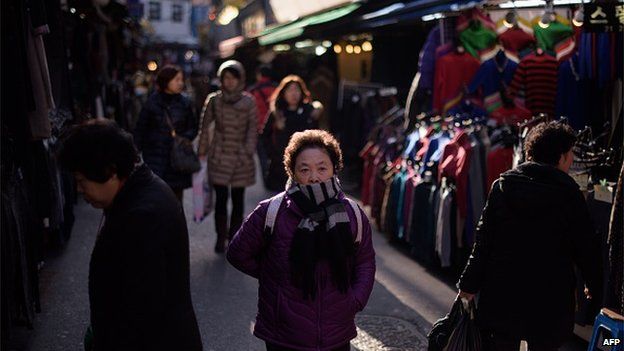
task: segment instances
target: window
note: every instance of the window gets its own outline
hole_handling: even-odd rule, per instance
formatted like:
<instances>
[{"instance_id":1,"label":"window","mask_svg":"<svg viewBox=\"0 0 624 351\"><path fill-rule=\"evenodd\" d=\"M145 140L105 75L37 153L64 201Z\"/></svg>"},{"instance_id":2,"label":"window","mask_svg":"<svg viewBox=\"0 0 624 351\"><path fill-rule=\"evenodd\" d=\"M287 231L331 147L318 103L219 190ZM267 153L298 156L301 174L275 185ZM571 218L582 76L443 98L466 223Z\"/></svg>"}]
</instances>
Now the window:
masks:
<instances>
[{"instance_id":1,"label":"window","mask_svg":"<svg viewBox=\"0 0 624 351\"><path fill-rule=\"evenodd\" d=\"M149 20L155 21L159 21L161 18L161 4L158 2L151 1L153 2L149 2Z\"/></svg>"},{"instance_id":2,"label":"window","mask_svg":"<svg viewBox=\"0 0 624 351\"><path fill-rule=\"evenodd\" d=\"M181 4L173 4L172 7L172 21L175 22L182 22L183 20L183 8Z\"/></svg>"}]
</instances>

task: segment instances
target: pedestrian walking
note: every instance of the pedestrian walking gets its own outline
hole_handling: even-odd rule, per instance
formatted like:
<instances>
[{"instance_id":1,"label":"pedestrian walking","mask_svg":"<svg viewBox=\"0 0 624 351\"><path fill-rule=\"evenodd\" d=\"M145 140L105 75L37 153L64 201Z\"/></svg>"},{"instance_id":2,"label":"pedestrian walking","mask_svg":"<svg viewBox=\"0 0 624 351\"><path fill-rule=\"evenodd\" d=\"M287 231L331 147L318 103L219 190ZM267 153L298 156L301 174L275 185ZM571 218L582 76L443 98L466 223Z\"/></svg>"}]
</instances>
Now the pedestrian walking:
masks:
<instances>
[{"instance_id":1,"label":"pedestrian walking","mask_svg":"<svg viewBox=\"0 0 624 351\"><path fill-rule=\"evenodd\" d=\"M189 266L189 238L183 209L171 188L140 161L131 136L111 121L103 120L74 127L63 139L59 155L60 164L75 175L78 190L91 205L104 211L89 268L89 293L91 326L86 350L202 350L202 343L191 300Z\"/></svg>"},{"instance_id":2,"label":"pedestrian walking","mask_svg":"<svg viewBox=\"0 0 624 351\"><path fill-rule=\"evenodd\" d=\"M584 197L576 182L567 174L574 159L573 147L577 139L571 127L557 122L541 123L529 132L524 145L527 162L503 174L493 185L476 232L476 239L471 256L458 284L460 296L470 299L478 293L477 322L482 331L484 350L518 350L521 340L528 340L529 350L557 350L573 333L575 302L575 281L574 264L579 268L588 289L587 296L599 305L602 295L602 278L600 240L593 229Z\"/></svg>"},{"instance_id":3,"label":"pedestrian walking","mask_svg":"<svg viewBox=\"0 0 624 351\"><path fill-rule=\"evenodd\" d=\"M133 134L136 145L141 152L144 161L154 173L164 180L173 190L177 198L182 202L184 189L192 187L192 174L174 169L171 158L174 135L184 138L189 141L194 139L197 134L197 119L192 107L191 101L181 94L184 88L184 76L180 67L168 65L162 68L157 75L156 82L157 89L148 99L142 109Z\"/></svg>"},{"instance_id":4,"label":"pedestrian walking","mask_svg":"<svg viewBox=\"0 0 624 351\"><path fill-rule=\"evenodd\" d=\"M257 120L255 100L249 93L243 91L245 82L245 72L243 66L239 62L231 60L222 64L217 72L221 83L221 89L207 97L203 107L199 141L199 157L207 157L209 177L214 187L216 195L215 214L215 222L217 237L215 252L224 253L226 240L232 237L242 223L244 211L244 196L245 188L255 183L255 171L254 154L256 149L257 135ZM232 202L232 211L228 227L227 204L231 193Z\"/></svg>"},{"instance_id":5,"label":"pedestrian walking","mask_svg":"<svg viewBox=\"0 0 624 351\"><path fill-rule=\"evenodd\" d=\"M283 163L290 177L288 190L260 204L246 220L228 248L227 258L234 267L259 280L259 303L254 335L265 341L267 350L350 350L349 341L356 337L355 315L365 307L374 284L375 258L369 221L359 207L343 193L336 173L342 169L343 161L339 144L331 134L317 129L294 133L286 149Z\"/></svg>"},{"instance_id":6,"label":"pedestrian walking","mask_svg":"<svg viewBox=\"0 0 624 351\"><path fill-rule=\"evenodd\" d=\"M270 66L265 64L258 67L256 71L256 83L248 90L255 98L257 110L257 123L258 133L261 134L263 130L267 120L269 112L270 102L277 85L272 79L272 71ZM267 187L266 179L267 180L269 160L264 144L260 138L257 147L257 152L260 163L264 185Z\"/></svg>"},{"instance_id":7,"label":"pedestrian walking","mask_svg":"<svg viewBox=\"0 0 624 351\"><path fill-rule=\"evenodd\" d=\"M283 79L271 98L270 113L262 135L264 145L269 158L268 171L266 177L267 188L274 191L282 191L288 178L283 166L284 151L292 135L296 132L318 128L318 120L322 112L322 105L318 102L312 102L310 95L305 83L299 76L289 75Z\"/></svg>"}]
</instances>

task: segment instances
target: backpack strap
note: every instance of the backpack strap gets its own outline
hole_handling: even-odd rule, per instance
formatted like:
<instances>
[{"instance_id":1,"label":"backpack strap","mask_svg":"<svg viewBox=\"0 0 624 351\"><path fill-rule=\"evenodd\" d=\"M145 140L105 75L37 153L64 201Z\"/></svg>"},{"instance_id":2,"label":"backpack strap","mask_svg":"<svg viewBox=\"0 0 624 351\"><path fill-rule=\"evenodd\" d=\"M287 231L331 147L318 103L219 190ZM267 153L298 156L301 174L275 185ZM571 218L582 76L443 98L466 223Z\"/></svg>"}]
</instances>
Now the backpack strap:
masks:
<instances>
[{"instance_id":1,"label":"backpack strap","mask_svg":"<svg viewBox=\"0 0 624 351\"><path fill-rule=\"evenodd\" d=\"M277 215L283 201L286 192L283 192L277 195L276 195L270 199L265 219L264 230L265 236L269 238L272 237L277 217ZM345 197L345 198L354 212L356 220L357 235L356 236L355 243L360 243L362 238L363 226L362 216L361 211L357 203L353 200L349 198Z\"/></svg>"},{"instance_id":2,"label":"backpack strap","mask_svg":"<svg viewBox=\"0 0 624 351\"><path fill-rule=\"evenodd\" d=\"M285 192L281 192L270 199L265 219L264 230L266 236L271 237L273 233L273 231L276 221L278 212L285 195Z\"/></svg>"},{"instance_id":3,"label":"backpack strap","mask_svg":"<svg viewBox=\"0 0 624 351\"><path fill-rule=\"evenodd\" d=\"M357 233L355 241L355 243L360 243L362 238L363 225L361 211L357 203L353 200L347 197L345 197L345 198L348 202L350 206L353 210L356 218L357 229Z\"/></svg>"}]
</instances>

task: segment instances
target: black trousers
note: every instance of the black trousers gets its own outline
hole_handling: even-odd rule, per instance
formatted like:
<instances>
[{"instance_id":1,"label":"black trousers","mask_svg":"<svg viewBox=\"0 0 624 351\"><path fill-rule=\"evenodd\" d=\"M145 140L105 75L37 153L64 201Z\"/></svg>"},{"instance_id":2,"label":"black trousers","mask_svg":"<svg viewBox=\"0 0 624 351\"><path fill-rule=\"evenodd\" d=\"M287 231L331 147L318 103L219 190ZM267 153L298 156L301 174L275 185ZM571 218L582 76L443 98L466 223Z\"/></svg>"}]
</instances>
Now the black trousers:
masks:
<instances>
[{"instance_id":1,"label":"black trousers","mask_svg":"<svg viewBox=\"0 0 624 351\"><path fill-rule=\"evenodd\" d=\"M276 345L266 342L266 347L267 351L297 351L297 350ZM346 343L345 345L339 347L332 350L333 351L349 351L350 349L350 343Z\"/></svg>"},{"instance_id":2,"label":"black trousers","mask_svg":"<svg viewBox=\"0 0 624 351\"><path fill-rule=\"evenodd\" d=\"M227 217L227 205L229 198L231 189L232 205L233 203L231 218L241 218L242 220L244 209L244 197L245 187L232 187L217 185L213 185L215 190L216 197L215 212L215 217Z\"/></svg>"},{"instance_id":3,"label":"black trousers","mask_svg":"<svg viewBox=\"0 0 624 351\"><path fill-rule=\"evenodd\" d=\"M481 334L483 351L519 351L521 340L500 335L492 332L482 331ZM528 342L528 351L555 351L559 349L559 346L546 344L537 342L533 342L529 340Z\"/></svg>"}]
</instances>

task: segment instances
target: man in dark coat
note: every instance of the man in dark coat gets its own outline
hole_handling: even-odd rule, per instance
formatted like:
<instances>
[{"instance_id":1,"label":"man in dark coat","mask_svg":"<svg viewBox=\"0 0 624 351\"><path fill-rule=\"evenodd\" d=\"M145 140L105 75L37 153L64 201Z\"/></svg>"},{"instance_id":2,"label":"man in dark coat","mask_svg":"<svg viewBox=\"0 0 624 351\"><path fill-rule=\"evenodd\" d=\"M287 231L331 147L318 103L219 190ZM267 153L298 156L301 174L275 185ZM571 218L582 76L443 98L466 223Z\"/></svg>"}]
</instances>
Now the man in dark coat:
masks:
<instances>
[{"instance_id":1,"label":"man in dark coat","mask_svg":"<svg viewBox=\"0 0 624 351\"><path fill-rule=\"evenodd\" d=\"M504 174L494 183L477 229L476 240L471 256L458 284L461 297L470 299L479 292L477 320L482 332L485 350L518 350L520 340L527 340L530 350L556 350L572 334L574 322L575 296L575 265L579 268L588 288L586 295L597 304L602 294L602 279L600 243L593 229L584 197L577 184L567 173L574 159L572 150L576 137L571 127L555 122L538 124L528 135L525 144L527 162Z\"/></svg>"},{"instance_id":2,"label":"man in dark coat","mask_svg":"<svg viewBox=\"0 0 624 351\"><path fill-rule=\"evenodd\" d=\"M104 214L91 259L89 277L89 292L94 350L202 350L202 344L192 304L190 290L188 233L182 208L171 189L145 165L137 163L138 155L130 135L108 121L94 121L73 128L64 139L59 155L60 163L75 175L79 191L94 208L103 208Z\"/></svg>"}]
</instances>

